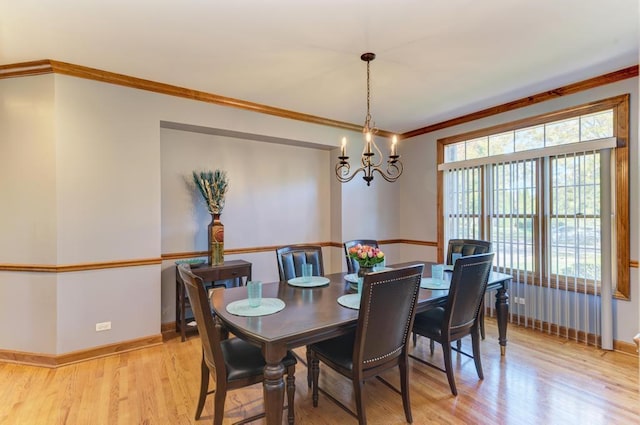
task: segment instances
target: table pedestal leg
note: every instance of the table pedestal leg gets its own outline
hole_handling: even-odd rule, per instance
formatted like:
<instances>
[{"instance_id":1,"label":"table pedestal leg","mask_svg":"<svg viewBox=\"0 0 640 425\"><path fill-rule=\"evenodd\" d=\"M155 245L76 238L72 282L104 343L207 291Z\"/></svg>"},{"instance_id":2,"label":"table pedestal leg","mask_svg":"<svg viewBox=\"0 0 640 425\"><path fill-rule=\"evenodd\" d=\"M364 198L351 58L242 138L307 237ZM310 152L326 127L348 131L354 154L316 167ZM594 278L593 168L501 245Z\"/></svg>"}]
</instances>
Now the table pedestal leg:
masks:
<instances>
[{"instance_id":1,"label":"table pedestal leg","mask_svg":"<svg viewBox=\"0 0 640 425\"><path fill-rule=\"evenodd\" d=\"M283 378L285 368L281 362L282 358L284 358L285 352L280 355L271 352L271 356L265 356L266 364L264 371L263 389L265 406L266 420L267 425L281 425L282 423L285 384Z\"/></svg>"},{"instance_id":2,"label":"table pedestal leg","mask_svg":"<svg viewBox=\"0 0 640 425\"><path fill-rule=\"evenodd\" d=\"M496 291L496 300L495 304L497 317L499 336L499 343L502 357L506 354L507 336L508 308L508 299L507 288L508 282L504 282L501 288Z\"/></svg>"}]
</instances>

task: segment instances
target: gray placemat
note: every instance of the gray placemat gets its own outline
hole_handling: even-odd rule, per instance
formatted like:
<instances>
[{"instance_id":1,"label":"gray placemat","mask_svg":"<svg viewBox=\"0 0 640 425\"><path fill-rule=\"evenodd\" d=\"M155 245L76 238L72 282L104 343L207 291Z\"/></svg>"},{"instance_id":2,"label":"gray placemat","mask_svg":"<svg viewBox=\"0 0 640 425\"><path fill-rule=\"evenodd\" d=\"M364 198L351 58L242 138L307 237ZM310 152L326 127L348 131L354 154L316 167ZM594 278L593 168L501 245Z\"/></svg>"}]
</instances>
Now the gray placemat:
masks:
<instances>
[{"instance_id":1,"label":"gray placemat","mask_svg":"<svg viewBox=\"0 0 640 425\"><path fill-rule=\"evenodd\" d=\"M268 315L276 313L284 309L285 305L284 301L276 298L262 298L260 306L256 307L249 307L249 299L245 299L232 302L227 305L226 310L231 314L239 316L247 316L251 317Z\"/></svg>"},{"instance_id":2,"label":"gray placemat","mask_svg":"<svg viewBox=\"0 0 640 425\"><path fill-rule=\"evenodd\" d=\"M352 283L358 283L358 277L357 273L352 273L345 275L344 279L349 282ZM383 267L385 268L380 268L378 269L374 268L374 272L381 271L386 271L394 269L390 267Z\"/></svg>"},{"instance_id":3,"label":"gray placemat","mask_svg":"<svg viewBox=\"0 0 640 425\"><path fill-rule=\"evenodd\" d=\"M312 276L309 282L304 282L305 278L301 277L292 278L288 280L288 283L293 286L300 287L304 287L306 288L322 286L326 285L330 283L330 279L320 276Z\"/></svg>"},{"instance_id":4,"label":"gray placemat","mask_svg":"<svg viewBox=\"0 0 640 425\"><path fill-rule=\"evenodd\" d=\"M422 278L421 281L420 288L426 289L437 290L448 290L451 283L445 280L436 279L430 278Z\"/></svg>"},{"instance_id":5,"label":"gray placemat","mask_svg":"<svg viewBox=\"0 0 640 425\"><path fill-rule=\"evenodd\" d=\"M360 306L360 294L349 294L341 296L337 300L337 302L341 305L348 308L358 310Z\"/></svg>"},{"instance_id":6,"label":"gray placemat","mask_svg":"<svg viewBox=\"0 0 640 425\"><path fill-rule=\"evenodd\" d=\"M348 282L352 283L356 283L358 282L358 278L357 273L353 273L345 275L344 279Z\"/></svg>"}]
</instances>

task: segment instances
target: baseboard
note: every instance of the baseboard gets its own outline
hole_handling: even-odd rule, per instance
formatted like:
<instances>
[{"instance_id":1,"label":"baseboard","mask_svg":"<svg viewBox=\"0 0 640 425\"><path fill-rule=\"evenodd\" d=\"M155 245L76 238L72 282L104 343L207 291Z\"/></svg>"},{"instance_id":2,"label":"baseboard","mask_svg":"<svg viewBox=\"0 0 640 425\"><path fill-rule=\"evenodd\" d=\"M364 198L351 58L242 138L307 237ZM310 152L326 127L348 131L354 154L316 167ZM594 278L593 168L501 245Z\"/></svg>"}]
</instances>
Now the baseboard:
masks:
<instances>
[{"instance_id":1,"label":"baseboard","mask_svg":"<svg viewBox=\"0 0 640 425\"><path fill-rule=\"evenodd\" d=\"M122 353L154 346L160 345L164 342L161 334L136 339L67 353L59 355L44 354L5 350L0 350L0 362L12 363L44 367L51 368L55 368L80 362Z\"/></svg>"},{"instance_id":2,"label":"baseboard","mask_svg":"<svg viewBox=\"0 0 640 425\"><path fill-rule=\"evenodd\" d=\"M0 350L0 362L12 363L53 368L57 367L56 357L55 355L35 353L16 351L4 350Z\"/></svg>"},{"instance_id":3,"label":"baseboard","mask_svg":"<svg viewBox=\"0 0 640 425\"><path fill-rule=\"evenodd\" d=\"M577 332L570 328L568 333L571 339L577 339L580 341L584 342L586 337L588 340L590 345L596 347L600 347L601 342L600 337L590 334L586 334L583 332ZM613 340L613 350L619 352L636 356L639 356L636 345L625 341ZM519 326L530 329L534 331L539 331L543 324L549 326L547 322L542 322L536 321L536 327L519 325L516 323L509 322L507 328L507 341L508 337L509 327L515 326ZM551 325L552 330L551 334L558 333L565 333L567 328L560 328L559 332L557 325ZM494 316L490 316L490 311L486 308L485 319L491 320L495 322L497 327L497 318Z\"/></svg>"},{"instance_id":4,"label":"baseboard","mask_svg":"<svg viewBox=\"0 0 640 425\"><path fill-rule=\"evenodd\" d=\"M176 330L176 325L175 321L170 321L172 322L162 323L161 326L161 332L163 340L164 341L166 341L174 338L180 336L180 335Z\"/></svg>"},{"instance_id":5,"label":"baseboard","mask_svg":"<svg viewBox=\"0 0 640 425\"><path fill-rule=\"evenodd\" d=\"M68 353L60 355L55 355L4 350L0 350L0 362L12 363L43 367L51 368L55 368L94 359L150 347L160 345L165 341L178 337L179 335L176 330L174 321L161 324L161 334L107 345ZM636 345L625 341L614 341L614 351L636 356L639 356ZM487 319L495 321L495 317L486 316Z\"/></svg>"},{"instance_id":6,"label":"baseboard","mask_svg":"<svg viewBox=\"0 0 640 425\"><path fill-rule=\"evenodd\" d=\"M631 343L624 341L618 341L614 340L613 345L614 351L616 351L636 356L640 356L639 352L638 354L638 349L635 343Z\"/></svg>"}]
</instances>

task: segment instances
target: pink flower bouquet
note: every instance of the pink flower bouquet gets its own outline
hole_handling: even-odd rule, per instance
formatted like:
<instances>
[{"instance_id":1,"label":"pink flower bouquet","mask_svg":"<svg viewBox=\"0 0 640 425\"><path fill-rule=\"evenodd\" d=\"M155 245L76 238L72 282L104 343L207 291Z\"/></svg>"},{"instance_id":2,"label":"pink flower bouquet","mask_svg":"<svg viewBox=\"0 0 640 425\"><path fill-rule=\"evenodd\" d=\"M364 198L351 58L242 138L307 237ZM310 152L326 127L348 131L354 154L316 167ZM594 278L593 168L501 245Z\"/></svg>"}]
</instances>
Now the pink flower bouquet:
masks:
<instances>
[{"instance_id":1,"label":"pink flower bouquet","mask_svg":"<svg viewBox=\"0 0 640 425\"><path fill-rule=\"evenodd\" d=\"M379 248L366 245L357 244L349 249L348 253L349 257L355 259L359 263L360 267L372 267L378 264L383 262L385 255Z\"/></svg>"}]
</instances>

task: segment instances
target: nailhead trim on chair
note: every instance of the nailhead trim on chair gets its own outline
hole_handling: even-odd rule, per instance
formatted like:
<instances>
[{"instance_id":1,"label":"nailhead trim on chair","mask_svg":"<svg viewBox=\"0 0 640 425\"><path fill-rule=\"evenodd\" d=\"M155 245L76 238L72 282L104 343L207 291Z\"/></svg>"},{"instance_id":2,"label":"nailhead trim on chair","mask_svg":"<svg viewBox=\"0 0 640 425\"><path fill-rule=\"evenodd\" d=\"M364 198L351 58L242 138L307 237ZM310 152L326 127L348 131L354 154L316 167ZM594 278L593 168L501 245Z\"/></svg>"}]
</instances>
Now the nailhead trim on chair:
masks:
<instances>
[{"instance_id":1,"label":"nailhead trim on chair","mask_svg":"<svg viewBox=\"0 0 640 425\"><path fill-rule=\"evenodd\" d=\"M382 356L376 357L372 359L365 360L363 361L365 364L375 362L389 357L402 350L402 345L394 350ZM401 280L399 277L398 279L388 280L381 281L373 283L370 288L371 293L373 285L375 285L392 282L396 281ZM404 339L408 338L409 330L409 322L407 322L405 326ZM411 299L412 305L416 305L414 303L416 295L415 292ZM368 324L368 314L367 316L367 326ZM369 308L370 304L366 307Z\"/></svg>"}]
</instances>

